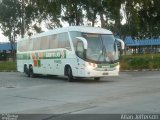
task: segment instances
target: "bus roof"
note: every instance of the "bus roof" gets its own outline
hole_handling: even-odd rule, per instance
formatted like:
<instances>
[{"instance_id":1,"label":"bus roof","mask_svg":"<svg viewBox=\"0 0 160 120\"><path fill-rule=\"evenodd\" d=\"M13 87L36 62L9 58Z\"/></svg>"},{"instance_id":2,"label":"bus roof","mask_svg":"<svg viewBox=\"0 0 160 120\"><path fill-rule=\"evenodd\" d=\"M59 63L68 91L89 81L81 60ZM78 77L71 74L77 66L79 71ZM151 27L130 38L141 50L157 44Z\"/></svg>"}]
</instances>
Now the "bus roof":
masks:
<instances>
[{"instance_id":1,"label":"bus roof","mask_svg":"<svg viewBox=\"0 0 160 120\"><path fill-rule=\"evenodd\" d=\"M84 26L68 26L70 27L56 28L52 30L49 30L49 31L38 34L31 36L31 38L34 38L46 36L54 34L63 33L61 32L76 31L90 33L106 34L114 34L112 32L106 29L98 27L94 27ZM29 38L24 38L20 40L25 40Z\"/></svg>"},{"instance_id":2,"label":"bus roof","mask_svg":"<svg viewBox=\"0 0 160 120\"><path fill-rule=\"evenodd\" d=\"M95 33L108 34L112 34L112 32L106 29L100 28L101 27L96 27L82 26L70 26L69 28L68 26L68 31L77 31L91 33Z\"/></svg>"}]
</instances>

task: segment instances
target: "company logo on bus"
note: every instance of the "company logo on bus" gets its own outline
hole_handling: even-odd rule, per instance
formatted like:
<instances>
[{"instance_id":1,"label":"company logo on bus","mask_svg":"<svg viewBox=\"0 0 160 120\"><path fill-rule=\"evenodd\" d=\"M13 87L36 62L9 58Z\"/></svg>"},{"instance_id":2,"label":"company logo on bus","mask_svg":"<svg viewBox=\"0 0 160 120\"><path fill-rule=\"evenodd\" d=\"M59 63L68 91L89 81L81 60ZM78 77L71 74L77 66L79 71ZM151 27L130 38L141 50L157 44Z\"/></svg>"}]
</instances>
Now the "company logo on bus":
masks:
<instances>
[{"instance_id":1,"label":"company logo on bus","mask_svg":"<svg viewBox=\"0 0 160 120\"><path fill-rule=\"evenodd\" d=\"M110 68L110 66L102 66L102 68Z\"/></svg>"}]
</instances>

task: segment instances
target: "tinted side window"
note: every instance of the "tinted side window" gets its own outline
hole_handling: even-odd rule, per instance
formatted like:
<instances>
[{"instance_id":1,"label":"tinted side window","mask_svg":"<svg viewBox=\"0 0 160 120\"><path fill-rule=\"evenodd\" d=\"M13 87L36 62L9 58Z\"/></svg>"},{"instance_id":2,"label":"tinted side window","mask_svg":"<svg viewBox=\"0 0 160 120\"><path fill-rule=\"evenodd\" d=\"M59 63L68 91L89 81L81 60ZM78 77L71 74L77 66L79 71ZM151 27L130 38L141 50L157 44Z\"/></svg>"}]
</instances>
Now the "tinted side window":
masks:
<instances>
[{"instance_id":1,"label":"tinted side window","mask_svg":"<svg viewBox=\"0 0 160 120\"><path fill-rule=\"evenodd\" d=\"M73 44L75 49L76 49L77 40L76 37L81 37L82 36L81 32L73 31L70 32L70 33Z\"/></svg>"},{"instance_id":2,"label":"tinted side window","mask_svg":"<svg viewBox=\"0 0 160 120\"><path fill-rule=\"evenodd\" d=\"M40 43L39 38L34 38L33 41L33 50L40 50Z\"/></svg>"},{"instance_id":3,"label":"tinted side window","mask_svg":"<svg viewBox=\"0 0 160 120\"><path fill-rule=\"evenodd\" d=\"M46 36L39 38L40 40L40 50L44 50L49 49L49 41L48 36Z\"/></svg>"},{"instance_id":4,"label":"tinted side window","mask_svg":"<svg viewBox=\"0 0 160 120\"><path fill-rule=\"evenodd\" d=\"M28 51L32 51L33 49L33 39L29 39L28 44Z\"/></svg>"},{"instance_id":5,"label":"tinted side window","mask_svg":"<svg viewBox=\"0 0 160 120\"><path fill-rule=\"evenodd\" d=\"M58 35L58 48L62 48L71 49L68 35L67 33L61 33L59 34Z\"/></svg>"},{"instance_id":6,"label":"tinted side window","mask_svg":"<svg viewBox=\"0 0 160 120\"><path fill-rule=\"evenodd\" d=\"M18 51L23 52L27 51L31 51L33 48L33 43L31 39L27 40L29 39L18 42L18 48L17 46Z\"/></svg>"},{"instance_id":7,"label":"tinted side window","mask_svg":"<svg viewBox=\"0 0 160 120\"><path fill-rule=\"evenodd\" d=\"M17 48L19 49L17 50L21 52L22 50L22 41L18 42L18 47Z\"/></svg>"},{"instance_id":8,"label":"tinted side window","mask_svg":"<svg viewBox=\"0 0 160 120\"><path fill-rule=\"evenodd\" d=\"M52 35L48 36L49 40L49 48L52 49L58 48L58 41L56 33L55 35Z\"/></svg>"},{"instance_id":9,"label":"tinted side window","mask_svg":"<svg viewBox=\"0 0 160 120\"><path fill-rule=\"evenodd\" d=\"M24 40L24 41L19 42L18 50L22 52L24 52L28 50L28 41Z\"/></svg>"}]
</instances>

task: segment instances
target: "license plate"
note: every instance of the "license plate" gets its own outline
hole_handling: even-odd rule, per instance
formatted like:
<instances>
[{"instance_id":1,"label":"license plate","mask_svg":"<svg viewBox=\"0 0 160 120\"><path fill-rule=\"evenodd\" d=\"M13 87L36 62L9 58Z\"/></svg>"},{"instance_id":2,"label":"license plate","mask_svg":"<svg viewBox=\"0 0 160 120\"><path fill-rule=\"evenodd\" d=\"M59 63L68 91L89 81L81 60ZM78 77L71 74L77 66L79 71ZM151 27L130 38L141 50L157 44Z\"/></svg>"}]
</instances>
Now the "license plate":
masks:
<instances>
[{"instance_id":1,"label":"license plate","mask_svg":"<svg viewBox=\"0 0 160 120\"><path fill-rule=\"evenodd\" d=\"M108 75L108 73L103 73L103 75Z\"/></svg>"}]
</instances>

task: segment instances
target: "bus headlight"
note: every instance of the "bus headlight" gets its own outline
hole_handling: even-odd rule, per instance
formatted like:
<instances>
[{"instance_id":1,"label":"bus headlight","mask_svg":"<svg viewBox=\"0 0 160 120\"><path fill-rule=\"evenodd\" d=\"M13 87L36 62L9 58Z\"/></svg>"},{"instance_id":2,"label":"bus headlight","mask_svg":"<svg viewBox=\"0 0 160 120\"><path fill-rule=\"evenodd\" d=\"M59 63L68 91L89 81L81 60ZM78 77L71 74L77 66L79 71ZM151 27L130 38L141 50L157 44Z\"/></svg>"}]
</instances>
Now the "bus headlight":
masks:
<instances>
[{"instance_id":1,"label":"bus headlight","mask_svg":"<svg viewBox=\"0 0 160 120\"><path fill-rule=\"evenodd\" d=\"M87 68L91 69L95 69L97 66L97 64L93 63L88 63L87 66Z\"/></svg>"},{"instance_id":2,"label":"bus headlight","mask_svg":"<svg viewBox=\"0 0 160 120\"><path fill-rule=\"evenodd\" d=\"M116 68L118 71L120 69L120 65L117 65Z\"/></svg>"}]
</instances>

